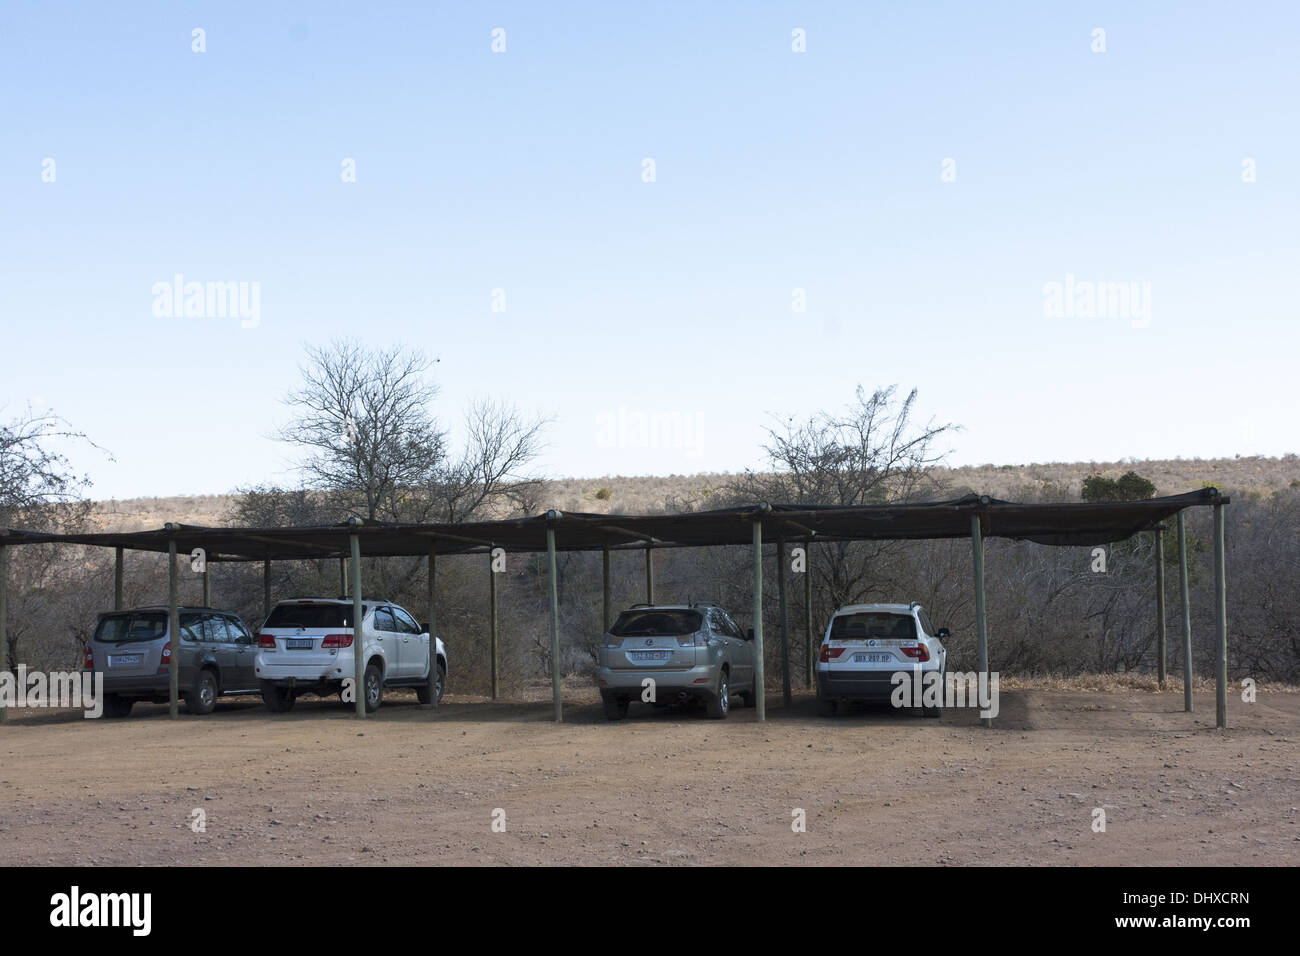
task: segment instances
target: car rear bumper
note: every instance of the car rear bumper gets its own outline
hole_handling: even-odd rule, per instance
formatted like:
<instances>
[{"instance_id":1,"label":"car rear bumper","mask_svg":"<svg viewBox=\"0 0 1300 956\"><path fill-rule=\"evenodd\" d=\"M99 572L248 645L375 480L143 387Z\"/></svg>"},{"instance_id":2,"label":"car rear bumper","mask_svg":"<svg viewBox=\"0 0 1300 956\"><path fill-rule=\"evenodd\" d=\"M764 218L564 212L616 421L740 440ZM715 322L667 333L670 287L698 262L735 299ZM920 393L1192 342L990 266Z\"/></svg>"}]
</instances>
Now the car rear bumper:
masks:
<instances>
[{"instance_id":1,"label":"car rear bumper","mask_svg":"<svg viewBox=\"0 0 1300 956\"><path fill-rule=\"evenodd\" d=\"M599 667L596 674L598 687L604 693L614 692L640 696L645 686L644 681L648 678L654 681L657 697L662 697L666 691L675 694L685 691L704 696L714 695L718 681L718 669L711 665L700 665L689 668L668 670L651 668L617 668Z\"/></svg>"},{"instance_id":2,"label":"car rear bumper","mask_svg":"<svg viewBox=\"0 0 1300 956\"><path fill-rule=\"evenodd\" d=\"M120 676L114 675L109 671L99 671L103 676L103 685L104 693L122 696L132 696L168 699L170 691L170 674L165 674ZM186 687L183 679L186 675L183 671L180 686L182 693Z\"/></svg>"},{"instance_id":3,"label":"car rear bumper","mask_svg":"<svg viewBox=\"0 0 1300 956\"><path fill-rule=\"evenodd\" d=\"M831 671L823 666L816 671L818 697L824 699L888 703L899 682L895 678L895 674L904 674L909 682L916 680L914 668L842 670ZM924 666L920 669L921 679L925 680L927 674L942 672L937 664L933 666Z\"/></svg>"},{"instance_id":4,"label":"car rear bumper","mask_svg":"<svg viewBox=\"0 0 1300 956\"><path fill-rule=\"evenodd\" d=\"M254 675L260 681L265 680L278 684L301 683L319 683L340 682L345 679L354 677L354 664L351 656L345 659L337 657L324 661L297 661L269 660L264 656L259 656L254 665Z\"/></svg>"}]
</instances>

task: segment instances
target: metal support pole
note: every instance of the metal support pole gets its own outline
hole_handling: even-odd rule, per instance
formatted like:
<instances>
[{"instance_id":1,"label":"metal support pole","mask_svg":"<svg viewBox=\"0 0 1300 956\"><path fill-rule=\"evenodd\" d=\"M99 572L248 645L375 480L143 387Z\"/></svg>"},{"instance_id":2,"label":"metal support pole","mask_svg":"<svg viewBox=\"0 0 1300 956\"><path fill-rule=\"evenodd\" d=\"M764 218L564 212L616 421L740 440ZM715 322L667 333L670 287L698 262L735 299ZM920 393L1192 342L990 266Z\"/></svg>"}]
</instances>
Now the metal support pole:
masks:
<instances>
[{"instance_id":1,"label":"metal support pole","mask_svg":"<svg viewBox=\"0 0 1300 956\"><path fill-rule=\"evenodd\" d=\"M432 707L436 710L439 705L438 695L437 624L436 589L436 545L431 542L428 549L427 564L427 615L426 626L429 634L427 688Z\"/></svg>"},{"instance_id":2,"label":"metal support pole","mask_svg":"<svg viewBox=\"0 0 1300 956\"><path fill-rule=\"evenodd\" d=\"M610 587L610 549L607 543L603 546L602 561L603 585L603 630L607 633L612 625L611 605L612 597Z\"/></svg>"},{"instance_id":3,"label":"metal support pole","mask_svg":"<svg viewBox=\"0 0 1300 956\"><path fill-rule=\"evenodd\" d=\"M786 576L785 572L786 554L783 537L777 540L777 574L779 605L779 617L781 648L783 707L788 710L792 704L792 694L790 676L790 661L788 631L788 613L786 591Z\"/></svg>"},{"instance_id":4,"label":"metal support pole","mask_svg":"<svg viewBox=\"0 0 1300 956\"><path fill-rule=\"evenodd\" d=\"M1159 688L1164 689L1167 675L1166 620L1165 598L1164 527L1156 529L1155 539L1156 555L1156 593L1157 629L1157 667Z\"/></svg>"},{"instance_id":5,"label":"metal support pole","mask_svg":"<svg viewBox=\"0 0 1300 956\"><path fill-rule=\"evenodd\" d=\"M123 609L124 603L124 551L123 547L116 547L115 552L114 579L114 610L119 611Z\"/></svg>"},{"instance_id":6,"label":"metal support pole","mask_svg":"<svg viewBox=\"0 0 1300 956\"><path fill-rule=\"evenodd\" d=\"M491 697L494 701L499 695L499 659L498 636L498 596L496 572L493 568L493 559L489 552L490 631L490 681Z\"/></svg>"},{"instance_id":7,"label":"metal support pole","mask_svg":"<svg viewBox=\"0 0 1300 956\"><path fill-rule=\"evenodd\" d=\"M211 582L208 563L205 561L202 576L202 606L207 607L212 607L211 599L212 595L211 588Z\"/></svg>"},{"instance_id":8,"label":"metal support pole","mask_svg":"<svg viewBox=\"0 0 1300 956\"><path fill-rule=\"evenodd\" d=\"M762 528L761 521L754 520L753 525L753 642L754 699L757 721L765 721L764 666L762 612L762 579L763 575L762 558Z\"/></svg>"},{"instance_id":9,"label":"metal support pole","mask_svg":"<svg viewBox=\"0 0 1300 956\"><path fill-rule=\"evenodd\" d=\"M979 515L973 515L971 519L971 533L973 553L976 597L978 656L978 667L986 682L988 681L989 665L987 637L987 621L985 597L984 564L984 554L982 532ZM982 722L985 727L991 726L991 719L983 719Z\"/></svg>"},{"instance_id":10,"label":"metal support pole","mask_svg":"<svg viewBox=\"0 0 1300 956\"><path fill-rule=\"evenodd\" d=\"M1193 712L1193 670L1190 605L1185 523L1185 513L1180 509L1177 518L1181 597L1183 624L1183 659L1185 712L1189 713Z\"/></svg>"},{"instance_id":11,"label":"metal support pole","mask_svg":"<svg viewBox=\"0 0 1300 956\"><path fill-rule=\"evenodd\" d=\"M646 603L653 604L655 600L655 589L653 555L653 549L651 545L647 544L645 551L646 595Z\"/></svg>"},{"instance_id":12,"label":"metal support pole","mask_svg":"<svg viewBox=\"0 0 1300 956\"><path fill-rule=\"evenodd\" d=\"M268 558L263 561L263 597L264 613L263 620L270 616L271 608L271 560Z\"/></svg>"},{"instance_id":13,"label":"metal support pole","mask_svg":"<svg viewBox=\"0 0 1300 956\"><path fill-rule=\"evenodd\" d=\"M171 718L177 718L179 711L179 675L182 653L178 605L178 585L176 565L177 549L175 538L169 538L168 558L169 584L169 640L171 648L171 659L169 663L169 713Z\"/></svg>"},{"instance_id":14,"label":"metal support pole","mask_svg":"<svg viewBox=\"0 0 1300 956\"><path fill-rule=\"evenodd\" d=\"M804 625L805 647L805 689L811 689L813 680L812 605L812 574L811 541L807 541L805 546L804 599L804 606L805 618Z\"/></svg>"},{"instance_id":15,"label":"metal support pole","mask_svg":"<svg viewBox=\"0 0 1300 956\"><path fill-rule=\"evenodd\" d=\"M559 655L560 649L558 614L558 597L556 552L554 528L547 527L547 536L550 618L550 646L553 695L553 710L555 723L562 722L562 702Z\"/></svg>"},{"instance_id":16,"label":"metal support pole","mask_svg":"<svg viewBox=\"0 0 1300 956\"><path fill-rule=\"evenodd\" d=\"M7 618L7 547L0 543L0 675L8 672L9 664L8 653ZM0 723L5 723L8 719L7 709L4 704L3 695L0 695Z\"/></svg>"},{"instance_id":17,"label":"metal support pole","mask_svg":"<svg viewBox=\"0 0 1300 956\"><path fill-rule=\"evenodd\" d=\"M339 558L339 591L340 597L346 597L349 591L347 575L347 558Z\"/></svg>"},{"instance_id":18,"label":"metal support pole","mask_svg":"<svg viewBox=\"0 0 1300 956\"><path fill-rule=\"evenodd\" d=\"M364 607L362 595L360 548L360 540L357 534L350 534L352 618L353 629L355 714L357 718L364 719L366 715L365 662L364 655Z\"/></svg>"},{"instance_id":19,"label":"metal support pole","mask_svg":"<svg viewBox=\"0 0 1300 956\"><path fill-rule=\"evenodd\" d=\"M1216 500L1213 506L1215 551L1215 604L1217 645L1216 660L1216 728L1226 729L1227 649L1225 539L1223 505L1221 501Z\"/></svg>"}]
</instances>

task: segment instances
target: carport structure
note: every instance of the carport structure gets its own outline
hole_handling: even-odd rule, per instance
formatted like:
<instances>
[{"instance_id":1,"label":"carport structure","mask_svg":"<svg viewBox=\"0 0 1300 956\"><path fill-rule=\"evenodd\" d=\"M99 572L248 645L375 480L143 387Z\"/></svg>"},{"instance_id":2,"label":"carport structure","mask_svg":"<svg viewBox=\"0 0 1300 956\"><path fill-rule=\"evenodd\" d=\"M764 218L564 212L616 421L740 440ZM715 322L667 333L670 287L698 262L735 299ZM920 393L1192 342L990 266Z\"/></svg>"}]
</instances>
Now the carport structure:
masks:
<instances>
[{"instance_id":1,"label":"carport structure","mask_svg":"<svg viewBox=\"0 0 1300 956\"><path fill-rule=\"evenodd\" d=\"M1185 510L1199 505L1213 508L1216 645L1216 727L1226 728L1227 636L1223 506L1230 501L1213 487L1182 495L1125 502L1085 503L1016 503L973 494L947 501L853 507L761 503L718 510L658 515L619 515L551 511L529 518L445 524L399 524L354 520L338 525L277 528L212 528L172 523L159 530L127 533L57 534L0 531L0 635L4 634L6 610L5 555L9 548L34 544L68 544L115 548L115 608L122 609L125 551L148 551L168 554L170 633L179 634L177 556L204 552L204 604L211 594L207 566L224 562L263 562L265 612L271 609L271 565L274 561L328 559L348 560L354 620L362 620L361 557L424 557L427 563L427 627L437 635L436 562L441 555L545 552L548 556L550 653L554 720L563 720L556 557L558 551L602 551L603 559L604 624L611 625L610 561L612 552L641 551L645 562L647 601L654 602L654 551L661 548L751 545L753 553L753 604L757 719L764 720L763 546L765 539L778 545L779 632L785 701L790 702L790 632L786 602L784 545L874 540L971 539L976 607L979 672L989 674L984 575L984 538L1001 537L1054 546L1097 546L1121 541L1146 530L1156 533L1157 669L1161 684L1167 676L1163 541L1166 520L1176 517L1182 602L1185 711L1192 712L1192 663ZM494 696L498 672L496 586L492 576L490 631ZM805 655L811 650L810 571L805 572ZM170 712L178 715L178 667L170 667ZM353 641L357 674L364 673L363 641ZM6 641L0 639L0 672L8 668ZM365 718L363 694L356 693L356 716Z\"/></svg>"}]
</instances>

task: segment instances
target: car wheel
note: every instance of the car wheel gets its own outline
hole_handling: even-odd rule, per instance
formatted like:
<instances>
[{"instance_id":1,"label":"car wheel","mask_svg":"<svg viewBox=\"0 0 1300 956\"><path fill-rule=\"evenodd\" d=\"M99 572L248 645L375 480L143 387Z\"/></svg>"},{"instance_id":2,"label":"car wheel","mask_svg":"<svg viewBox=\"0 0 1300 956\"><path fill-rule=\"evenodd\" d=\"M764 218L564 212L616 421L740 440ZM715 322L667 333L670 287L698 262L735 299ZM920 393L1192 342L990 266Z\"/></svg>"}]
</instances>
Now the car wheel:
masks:
<instances>
[{"instance_id":1,"label":"car wheel","mask_svg":"<svg viewBox=\"0 0 1300 956\"><path fill-rule=\"evenodd\" d=\"M296 698L295 692L290 688L279 687L269 681L262 681L260 686L263 700L268 710L278 713L286 712L293 708Z\"/></svg>"},{"instance_id":2,"label":"car wheel","mask_svg":"<svg viewBox=\"0 0 1300 956\"><path fill-rule=\"evenodd\" d=\"M365 703L365 709L368 714L377 710L382 704L383 686L383 678L381 669L377 664L371 663L366 668L364 681Z\"/></svg>"},{"instance_id":3,"label":"car wheel","mask_svg":"<svg viewBox=\"0 0 1300 956\"><path fill-rule=\"evenodd\" d=\"M215 708L218 691L218 686L215 674L210 670L200 670L193 689L184 696L187 712L196 715L206 715L212 713Z\"/></svg>"},{"instance_id":4,"label":"car wheel","mask_svg":"<svg viewBox=\"0 0 1300 956\"><path fill-rule=\"evenodd\" d=\"M630 701L626 698L602 694L602 701L605 715L608 720L619 720L624 719L627 715L629 708Z\"/></svg>"},{"instance_id":5,"label":"car wheel","mask_svg":"<svg viewBox=\"0 0 1300 956\"><path fill-rule=\"evenodd\" d=\"M819 697L817 699L818 715L824 717L835 717L837 713L837 702L831 699Z\"/></svg>"},{"instance_id":6,"label":"car wheel","mask_svg":"<svg viewBox=\"0 0 1300 956\"><path fill-rule=\"evenodd\" d=\"M942 717L944 695L946 692L946 668L941 672L939 685L940 691L940 702L939 706L933 707L922 707L922 713L924 717L937 719Z\"/></svg>"},{"instance_id":7,"label":"car wheel","mask_svg":"<svg viewBox=\"0 0 1300 956\"><path fill-rule=\"evenodd\" d=\"M728 683L729 677L728 672L724 670L720 676L717 692L708 699L706 705L707 716L711 719L723 719L727 717L730 707L729 687Z\"/></svg>"},{"instance_id":8,"label":"car wheel","mask_svg":"<svg viewBox=\"0 0 1300 956\"><path fill-rule=\"evenodd\" d=\"M444 691L446 674L446 668L439 662L435 687L437 703L441 703ZM427 681L417 687L417 697L420 704L429 704L435 697L430 695Z\"/></svg>"},{"instance_id":9,"label":"car wheel","mask_svg":"<svg viewBox=\"0 0 1300 956\"><path fill-rule=\"evenodd\" d=\"M751 690L746 692L741 692L737 695L739 700L739 706L747 708L752 708L756 706L756 701L757 697L755 688L751 685Z\"/></svg>"},{"instance_id":10,"label":"car wheel","mask_svg":"<svg viewBox=\"0 0 1300 956\"><path fill-rule=\"evenodd\" d=\"M108 694L104 696L103 711L104 715L113 718L123 718L129 716L135 702L134 698L126 698L116 694Z\"/></svg>"}]
</instances>

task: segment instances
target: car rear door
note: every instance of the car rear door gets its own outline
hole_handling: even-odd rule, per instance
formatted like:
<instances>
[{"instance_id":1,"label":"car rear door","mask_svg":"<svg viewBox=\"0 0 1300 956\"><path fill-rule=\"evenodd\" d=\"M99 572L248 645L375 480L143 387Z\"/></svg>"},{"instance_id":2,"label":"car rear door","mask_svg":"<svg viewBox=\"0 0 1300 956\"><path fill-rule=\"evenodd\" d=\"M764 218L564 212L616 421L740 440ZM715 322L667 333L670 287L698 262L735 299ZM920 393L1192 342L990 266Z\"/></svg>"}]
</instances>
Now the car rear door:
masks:
<instances>
[{"instance_id":1,"label":"car rear door","mask_svg":"<svg viewBox=\"0 0 1300 956\"><path fill-rule=\"evenodd\" d=\"M755 666L752 641L747 640L744 634L734 620L728 613L719 609L724 627L733 640L733 646L731 650L733 662L732 669L732 684L736 687L745 687L753 682Z\"/></svg>"},{"instance_id":2,"label":"car rear door","mask_svg":"<svg viewBox=\"0 0 1300 956\"><path fill-rule=\"evenodd\" d=\"M240 619L236 617L226 617L225 621L228 637L234 652L234 665L223 687L223 691L244 690L252 690L258 687L254 672L255 650L255 642L251 634Z\"/></svg>"},{"instance_id":3,"label":"car rear door","mask_svg":"<svg viewBox=\"0 0 1300 956\"><path fill-rule=\"evenodd\" d=\"M219 687L222 691L227 687L236 686L230 682L235 679L238 667L237 647L235 643L235 635L231 633L225 616L217 613L204 614L202 632L205 639L204 658L209 657L216 662L219 672Z\"/></svg>"},{"instance_id":4,"label":"car rear door","mask_svg":"<svg viewBox=\"0 0 1300 956\"><path fill-rule=\"evenodd\" d=\"M379 644L386 661L386 678L400 678L405 676L401 656L401 635L391 607L381 604L375 610L372 621L375 642Z\"/></svg>"},{"instance_id":5,"label":"car rear door","mask_svg":"<svg viewBox=\"0 0 1300 956\"><path fill-rule=\"evenodd\" d=\"M429 655L429 635L422 632L418 623L404 609L394 606L392 611L401 635L400 659L403 676L410 678L418 678L427 676Z\"/></svg>"}]
</instances>

